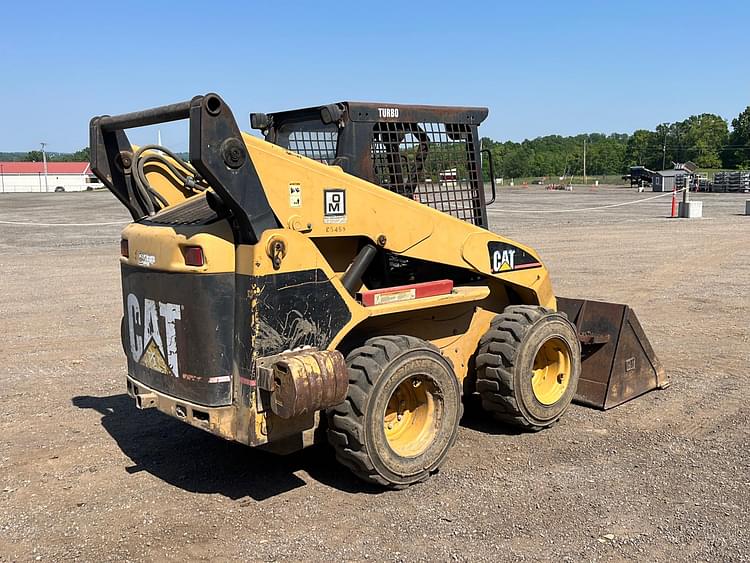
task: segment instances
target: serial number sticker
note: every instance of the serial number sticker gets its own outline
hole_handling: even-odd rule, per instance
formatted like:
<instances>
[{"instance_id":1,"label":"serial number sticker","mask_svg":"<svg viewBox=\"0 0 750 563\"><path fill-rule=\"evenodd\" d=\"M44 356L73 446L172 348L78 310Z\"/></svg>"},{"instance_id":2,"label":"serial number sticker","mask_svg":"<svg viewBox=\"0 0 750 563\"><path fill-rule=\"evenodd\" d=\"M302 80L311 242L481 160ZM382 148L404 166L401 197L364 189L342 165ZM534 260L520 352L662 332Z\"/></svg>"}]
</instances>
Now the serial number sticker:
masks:
<instances>
[{"instance_id":1,"label":"serial number sticker","mask_svg":"<svg viewBox=\"0 0 750 563\"><path fill-rule=\"evenodd\" d=\"M150 267L154 264L156 260L154 255L152 255L142 252L137 252L137 264L140 266Z\"/></svg>"},{"instance_id":2,"label":"serial number sticker","mask_svg":"<svg viewBox=\"0 0 750 563\"><path fill-rule=\"evenodd\" d=\"M289 203L290 207L295 208L301 207L302 203L302 199L301 184L297 183L289 183Z\"/></svg>"},{"instance_id":3,"label":"serial number sticker","mask_svg":"<svg viewBox=\"0 0 750 563\"><path fill-rule=\"evenodd\" d=\"M413 288L410 289L396 292L376 294L374 297L374 304L378 305L407 300L411 300L416 298L416 290Z\"/></svg>"}]
</instances>

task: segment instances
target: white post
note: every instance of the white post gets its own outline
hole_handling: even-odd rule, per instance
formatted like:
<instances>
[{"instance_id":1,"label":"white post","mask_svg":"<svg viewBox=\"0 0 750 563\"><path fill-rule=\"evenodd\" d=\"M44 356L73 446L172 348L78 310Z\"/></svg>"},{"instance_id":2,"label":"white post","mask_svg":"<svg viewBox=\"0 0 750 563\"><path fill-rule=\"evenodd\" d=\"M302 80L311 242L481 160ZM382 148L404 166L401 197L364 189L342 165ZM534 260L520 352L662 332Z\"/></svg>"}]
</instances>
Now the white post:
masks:
<instances>
[{"instance_id":1,"label":"white post","mask_svg":"<svg viewBox=\"0 0 750 563\"><path fill-rule=\"evenodd\" d=\"M43 164L45 183L45 192L49 192L48 185L48 176L47 161L46 156L45 147L47 143L41 141L41 145L43 157Z\"/></svg>"}]
</instances>

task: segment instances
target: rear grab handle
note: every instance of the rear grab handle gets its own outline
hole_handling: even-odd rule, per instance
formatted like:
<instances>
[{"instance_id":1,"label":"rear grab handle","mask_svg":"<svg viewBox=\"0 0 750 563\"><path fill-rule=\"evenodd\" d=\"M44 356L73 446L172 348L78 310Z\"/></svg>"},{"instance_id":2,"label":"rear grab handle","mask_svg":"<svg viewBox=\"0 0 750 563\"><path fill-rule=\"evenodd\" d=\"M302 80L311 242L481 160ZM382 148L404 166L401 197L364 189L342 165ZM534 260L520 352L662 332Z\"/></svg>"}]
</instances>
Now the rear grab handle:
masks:
<instances>
[{"instance_id":1,"label":"rear grab handle","mask_svg":"<svg viewBox=\"0 0 750 563\"><path fill-rule=\"evenodd\" d=\"M188 119L190 115L190 109L192 101L184 102L161 106L155 108L113 116L104 116L99 118L98 124L104 132L111 132L116 130L133 128Z\"/></svg>"}]
</instances>

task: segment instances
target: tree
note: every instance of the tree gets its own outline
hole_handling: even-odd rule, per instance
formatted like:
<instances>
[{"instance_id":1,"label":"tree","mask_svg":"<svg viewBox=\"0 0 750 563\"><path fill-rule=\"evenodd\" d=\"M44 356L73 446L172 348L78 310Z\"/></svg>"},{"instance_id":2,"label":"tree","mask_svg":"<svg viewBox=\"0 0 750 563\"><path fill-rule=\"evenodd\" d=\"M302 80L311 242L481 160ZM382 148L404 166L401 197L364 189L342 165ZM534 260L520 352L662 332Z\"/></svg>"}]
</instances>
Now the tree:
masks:
<instances>
[{"instance_id":1,"label":"tree","mask_svg":"<svg viewBox=\"0 0 750 563\"><path fill-rule=\"evenodd\" d=\"M90 151L89 147L85 147L73 153L55 153L54 155L48 154L48 160L59 162L90 162Z\"/></svg>"},{"instance_id":2,"label":"tree","mask_svg":"<svg viewBox=\"0 0 750 563\"><path fill-rule=\"evenodd\" d=\"M614 136L599 136L595 134L590 136L590 149L587 154L587 173L593 175L616 174L621 172L625 166L624 161L626 146L620 139Z\"/></svg>"},{"instance_id":3,"label":"tree","mask_svg":"<svg viewBox=\"0 0 750 563\"><path fill-rule=\"evenodd\" d=\"M657 133L655 132L641 129L634 132L627 141L623 159L625 167L634 166L645 166L651 169L661 169L661 165L662 147Z\"/></svg>"},{"instance_id":4,"label":"tree","mask_svg":"<svg viewBox=\"0 0 750 563\"><path fill-rule=\"evenodd\" d=\"M702 168L718 168L722 166L722 153L728 140L728 129L726 121L718 115L710 114L703 114L696 116L691 116L682 123L684 131L684 138L683 142L685 146L683 159L692 161Z\"/></svg>"},{"instance_id":5,"label":"tree","mask_svg":"<svg viewBox=\"0 0 750 563\"><path fill-rule=\"evenodd\" d=\"M750 105L745 110L740 113L737 118L733 119L731 124L733 129L728 142L729 146L723 155L724 166L731 168L750 168Z\"/></svg>"},{"instance_id":6,"label":"tree","mask_svg":"<svg viewBox=\"0 0 750 563\"><path fill-rule=\"evenodd\" d=\"M25 154L22 160L29 162L39 162L43 161L43 155L41 151L37 150L32 150Z\"/></svg>"},{"instance_id":7,"label":"tree","mask_svg":"<svg viewBox=\"0 0 750 563\"><path fill-rule=\"evenodd\" d=\"M90 147L85 147L75 152L71 156L71 161L78 162L90 162Z\"/></svg>"},{"instance_id":8,"label":"tree","mask_svg":"<svg viewBox=\"0 0 750 563\"><path fill-rule=\"evenodd\" d=\"M503 177L507 177L511 178L529 176L530 174L530 159L531 155L528 148L518 144L514 144L515 146L507 152L501 169L503 173Z\"/></svg>"}]
</instances>

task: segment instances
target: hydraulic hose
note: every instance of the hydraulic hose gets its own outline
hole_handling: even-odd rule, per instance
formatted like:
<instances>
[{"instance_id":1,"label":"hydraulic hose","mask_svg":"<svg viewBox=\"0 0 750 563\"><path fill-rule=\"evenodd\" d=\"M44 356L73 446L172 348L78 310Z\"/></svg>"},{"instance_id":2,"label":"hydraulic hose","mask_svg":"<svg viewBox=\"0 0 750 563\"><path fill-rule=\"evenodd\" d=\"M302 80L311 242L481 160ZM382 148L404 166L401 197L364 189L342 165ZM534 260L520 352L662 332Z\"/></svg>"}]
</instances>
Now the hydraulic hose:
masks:
<instances>
[{"instance_id":1,"label":"hydraulic hose","mask_svg":"<svg viewBox=\"0 0 750 563\"><path fill-rule=\"evenodd\" d=\"M207 187L204 181L191 164L185 161L168 149L162 146L153 144L140 147L133 156L134 167L133 176L139 195L144 199L149 215L154 215L157 207L162 208L168 206L168 202L164 197L151 187L145 173L145 165L150 161L156 161L166 167L185 189L197 192L204 191ZM159 151L147 153L145 151ZM165 153L169 158L164 158Z\"/></svg>"}]
</instances>

